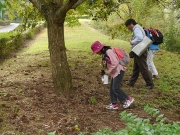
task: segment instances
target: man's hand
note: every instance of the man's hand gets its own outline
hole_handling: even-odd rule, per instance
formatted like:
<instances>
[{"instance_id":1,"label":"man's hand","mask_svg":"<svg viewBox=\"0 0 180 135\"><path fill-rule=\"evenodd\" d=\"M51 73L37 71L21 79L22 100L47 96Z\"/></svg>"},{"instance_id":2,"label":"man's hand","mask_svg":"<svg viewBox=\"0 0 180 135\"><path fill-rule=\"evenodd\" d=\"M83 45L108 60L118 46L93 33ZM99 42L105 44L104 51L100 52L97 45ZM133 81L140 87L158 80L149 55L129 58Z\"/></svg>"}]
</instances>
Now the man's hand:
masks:
<instances>
[{"instance_id":1,"label":"man's hand","mask_svg":"<svg viewBox=\"0 0 180 135\"><path fill-rule=\"evenodd\" d=\"M131 41L130 39L130 45L133 45Z\"/></svg>"}]
</instances>

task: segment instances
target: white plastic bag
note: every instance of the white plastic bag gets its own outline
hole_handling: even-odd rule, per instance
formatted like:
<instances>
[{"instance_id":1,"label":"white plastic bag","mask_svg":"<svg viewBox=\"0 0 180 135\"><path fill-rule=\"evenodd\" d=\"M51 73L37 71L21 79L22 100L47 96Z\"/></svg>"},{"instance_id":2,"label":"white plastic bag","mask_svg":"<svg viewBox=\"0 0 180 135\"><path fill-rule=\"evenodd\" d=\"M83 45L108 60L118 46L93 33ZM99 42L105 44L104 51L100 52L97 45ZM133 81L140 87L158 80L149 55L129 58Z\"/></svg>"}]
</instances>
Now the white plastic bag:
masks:
<instances>
[{"instance_id":1,"label":"white plastic bag","mask_svg":"<svg viewBox=\"0 0 180 135\"><path fill-rule=\"evenodd\" d=\"M132 50L136 55L141 56L148 48L153 42L153 41L146 36L145 36L143 40L135 46Z\"/></svg>"},{"instance_id":2,"label":"white plastic bag","mask_svg":"<svg viewBox=\"0 0 180 135\"><path fill-rule=\"evenodd\" d=\"M103 75L102 80L103 84L108 84L108 75Z\"/></svg>"}]
</instances>

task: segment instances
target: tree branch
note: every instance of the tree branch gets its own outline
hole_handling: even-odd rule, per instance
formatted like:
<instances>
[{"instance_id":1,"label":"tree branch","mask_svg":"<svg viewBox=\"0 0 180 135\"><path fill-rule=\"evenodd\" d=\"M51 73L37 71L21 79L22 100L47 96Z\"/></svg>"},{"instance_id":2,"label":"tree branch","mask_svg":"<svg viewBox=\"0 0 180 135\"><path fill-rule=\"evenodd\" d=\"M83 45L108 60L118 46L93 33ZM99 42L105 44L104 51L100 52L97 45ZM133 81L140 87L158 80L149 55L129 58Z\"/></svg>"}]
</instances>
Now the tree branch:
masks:
<instances>
[{"instance_id":1,"label":"tree branch","mask_svg":"<svg viewBox=\"0 0 180 135\"><path fill-rule=\"evenodd\" d=\"M78 0L72 7L72 9L75 9L76 8L84 2L86 0Z\"/></svg>"},{"instance_id":2,"label":"tree branch","mask_svg":"<svg viewBox=\"0 0 180 135\"><path fill-rule=\"evenodd\" d=\"M46 16L46 11L45 10L47 9L46 4L44 0L28 0L43 14L43 16L47 17Z\"/></svg>"},{"instance_id":3,"label":"tree branch","mask_svg":"<svg viewBox=\"0 0 180 135\"><path fill-rule=\"evenodd\" d=\"M68 11L70 9L76 4L78 0L67 0L60 9L57 10L56 15L58 17L60 17L64 19L66 15L66 14Z\"/></svg>"}]
</instances>

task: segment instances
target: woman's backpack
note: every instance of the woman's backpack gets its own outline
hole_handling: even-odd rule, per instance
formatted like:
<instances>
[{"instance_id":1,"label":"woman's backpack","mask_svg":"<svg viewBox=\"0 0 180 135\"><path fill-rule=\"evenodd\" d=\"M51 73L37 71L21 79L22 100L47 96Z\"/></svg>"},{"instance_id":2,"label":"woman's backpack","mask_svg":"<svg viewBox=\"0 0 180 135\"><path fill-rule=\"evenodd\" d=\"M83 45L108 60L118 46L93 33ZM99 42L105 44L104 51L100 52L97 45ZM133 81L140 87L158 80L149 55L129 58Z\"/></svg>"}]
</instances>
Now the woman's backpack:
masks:
<instances>
[{"instance_id":1,"label":"woman's backpack","mask_svg":"<svg viewBox=\"0 0 180 135\"><path fill-rule=\"evenodd\" d=\"M128 53L123 49L119 48L113 48L114 51L117 55L119 59L119 64L124 66L128 64L130 62L130 58Z\"/></svg>"}]
</instances>

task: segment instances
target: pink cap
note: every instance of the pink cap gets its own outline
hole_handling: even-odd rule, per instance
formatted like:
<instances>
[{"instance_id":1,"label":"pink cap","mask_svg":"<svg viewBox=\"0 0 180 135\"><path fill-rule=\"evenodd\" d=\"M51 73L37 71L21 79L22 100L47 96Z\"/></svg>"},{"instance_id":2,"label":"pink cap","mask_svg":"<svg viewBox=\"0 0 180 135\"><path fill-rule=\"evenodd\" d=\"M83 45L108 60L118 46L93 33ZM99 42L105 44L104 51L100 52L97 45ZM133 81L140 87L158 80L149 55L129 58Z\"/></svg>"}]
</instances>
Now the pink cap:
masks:
<instances>
[{"instance_id":1,"label":"pink cap","mask_svg":"<svg viewBox=\"0 0 180 135\"><path fill-rule=\"evenodd\" d=\"M93 50L92 55L93 55L99 52L100 50L101 52L101 49L105 46L98 41L95 41L91 46L92 52Z\"/></svg>"}]
</instances>

